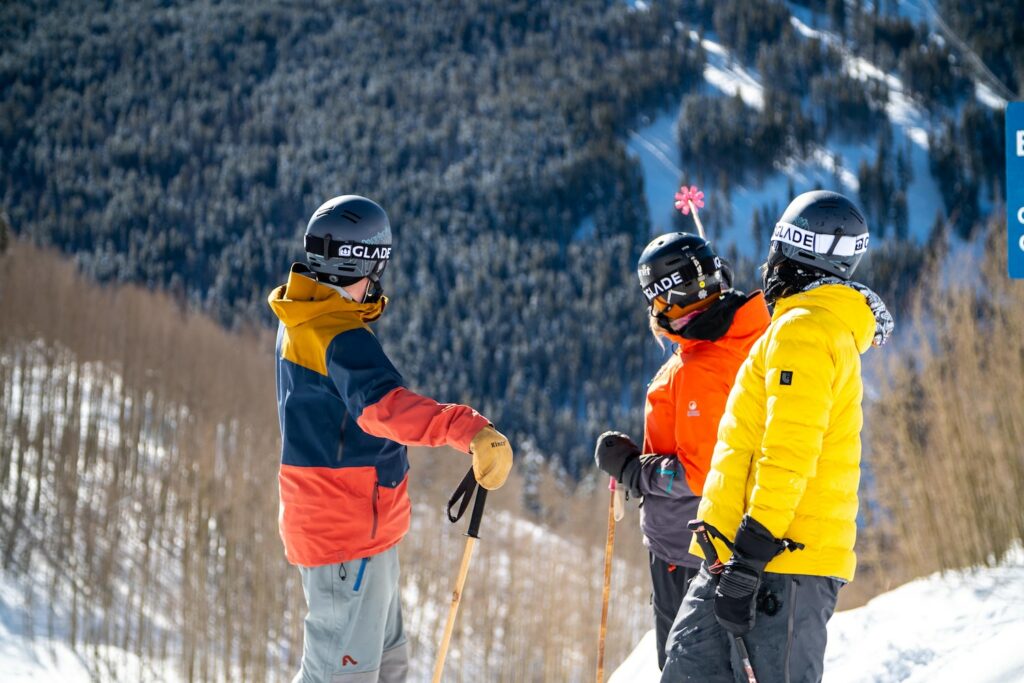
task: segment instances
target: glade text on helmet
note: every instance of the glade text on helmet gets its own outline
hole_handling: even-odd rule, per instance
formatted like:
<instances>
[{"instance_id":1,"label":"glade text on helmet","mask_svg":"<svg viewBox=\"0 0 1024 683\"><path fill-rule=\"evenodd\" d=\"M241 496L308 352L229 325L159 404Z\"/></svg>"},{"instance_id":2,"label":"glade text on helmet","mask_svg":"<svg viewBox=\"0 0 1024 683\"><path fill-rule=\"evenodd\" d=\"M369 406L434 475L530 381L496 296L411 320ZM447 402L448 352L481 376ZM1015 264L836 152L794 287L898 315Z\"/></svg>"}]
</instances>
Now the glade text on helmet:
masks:
<instances>
[{"instance_id":1,"label":"glade text on helmet","mask_svg":"<svg viewBox=\"0 0 1024 683\"><path fill-rule=\"evenodd\" d=\"M392 246L378 246L355 243L355 244L345 243L338 246L336 257L347 258L357 258L371 260L389 260L391 255Z\"/></svg>"}]
</instances>

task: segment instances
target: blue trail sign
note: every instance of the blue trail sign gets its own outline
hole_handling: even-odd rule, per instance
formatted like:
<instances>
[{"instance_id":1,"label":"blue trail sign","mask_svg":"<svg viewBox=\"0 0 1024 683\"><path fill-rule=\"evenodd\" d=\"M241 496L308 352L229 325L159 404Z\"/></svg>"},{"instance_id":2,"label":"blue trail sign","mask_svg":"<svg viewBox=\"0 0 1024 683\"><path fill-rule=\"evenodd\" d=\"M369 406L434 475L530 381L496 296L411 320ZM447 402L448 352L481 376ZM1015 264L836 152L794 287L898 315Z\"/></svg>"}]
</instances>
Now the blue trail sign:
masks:
<instances>
[{"instance_id":1,"label":"blue trail sign","mask_svg":"<svg viewBox=\"0 0 1024 683\"><path fill-rule=\"evenodd\" d=\"M1008 271L1011 278L1024 278L1024 102L1010 102L1007 107L1005 121L1006 145L1006 179L1008 250Z\"/></svg>"}]
</instances>

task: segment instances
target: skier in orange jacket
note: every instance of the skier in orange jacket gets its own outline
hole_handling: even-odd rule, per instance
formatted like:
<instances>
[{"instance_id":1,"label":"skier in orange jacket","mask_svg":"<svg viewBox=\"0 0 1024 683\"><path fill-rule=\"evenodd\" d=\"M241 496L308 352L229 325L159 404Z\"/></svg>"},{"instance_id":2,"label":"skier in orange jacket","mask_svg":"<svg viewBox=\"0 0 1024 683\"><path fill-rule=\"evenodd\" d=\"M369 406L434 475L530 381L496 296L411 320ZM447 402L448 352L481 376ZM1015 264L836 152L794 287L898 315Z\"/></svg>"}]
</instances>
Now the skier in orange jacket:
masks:
<instances>
[{"instance_id":1,"label":"skier in orange jacket","mask_svg":"<svg viewBox=\"0 0 1024 683\"><path fill-rule=\"evenodd\" d=\"M678 345L675 352L664 364L649 385L646 401L643 447L639 447L625 434L607 431L598 438L595 456L598 465L643 500L641 523L650 560L659 666L664 667L666 639L690 580L699 570L700 558L688 553L692 535L686 523L694 519L716 442L718 425L739 367L771 321L762 292L746 295L731 288L731 275L709 242L695 235L676 232L657 237L644 250L638 264L638 277L649 308L652 332Z\"/></svg>"}]
</instances>

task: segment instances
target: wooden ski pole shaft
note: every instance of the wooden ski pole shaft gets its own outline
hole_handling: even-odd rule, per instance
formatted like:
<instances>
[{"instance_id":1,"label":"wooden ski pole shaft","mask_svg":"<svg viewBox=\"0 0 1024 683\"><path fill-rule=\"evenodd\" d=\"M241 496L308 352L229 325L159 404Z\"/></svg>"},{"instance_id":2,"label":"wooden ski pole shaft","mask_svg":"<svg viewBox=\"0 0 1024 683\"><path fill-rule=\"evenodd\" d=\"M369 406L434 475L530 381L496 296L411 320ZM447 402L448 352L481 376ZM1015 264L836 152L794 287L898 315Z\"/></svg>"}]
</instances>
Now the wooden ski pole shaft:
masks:
<instances>
[{"instance_id":1,"label":"wooden ski pole shaft","mask_svg":"<svg viewBox=\"0 0 1024 683\"><path fill-rule=\"evenodd\" d=\"M596 679L597 683L604 683L604 660L611 582L612 560L616 518L616 482L614 478L610 478L609 489L610 489L607 538L605 551L604 578L602 597L602 609L599 632L598 653Z\"/></svg>"},{"instance_id":2,"label":"wooden ski pole shaft","mask_svg":"<svg viewBox=\"0 0 1024 683\"><path fill-rule=\"evenodd\" d=\"M452 636L463 589L468 572L476 539L470 536L467 540L460 567L444 632L435 666L433 677L433 683L440 683L445 664L446 657Z\"/></svg>"},{"instance_id":3,"label":"wooden ski pole shaft","mask_svg":"<svg viewBox=\"0 0 1024 683\"><path fill-rule=\"evenodd\" d=\"M446 658L454 630L455 623L476 541L479 539L479 528L486 500L487 490L481 487L477 489L473 476L473 470L470 469L452 500L449 503L449 519L454 522L460 518L465 508L464 504L456 517L452 515L451 508L460 495L471 495L476 489L476 497L467 533L467 540L452 596L452 600L442 640L436 660L432 681L436 683L441 683Z\"/></svg>"}]
</instances>

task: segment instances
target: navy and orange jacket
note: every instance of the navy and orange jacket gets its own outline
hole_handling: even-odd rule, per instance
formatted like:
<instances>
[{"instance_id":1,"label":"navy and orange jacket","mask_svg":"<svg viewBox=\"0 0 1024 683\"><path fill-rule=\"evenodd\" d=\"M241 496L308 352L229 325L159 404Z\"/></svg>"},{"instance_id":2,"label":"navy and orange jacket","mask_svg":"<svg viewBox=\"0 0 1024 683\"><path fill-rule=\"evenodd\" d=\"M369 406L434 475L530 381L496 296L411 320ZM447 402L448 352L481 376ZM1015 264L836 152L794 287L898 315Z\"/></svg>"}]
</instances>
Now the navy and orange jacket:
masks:
<instances>
[{"instance_id":1,"label":"navy and orange jacket","mask_svg":"<svg viewBox=\"0 0 1024 683\"><path fill-rule=\"evenodd\" d=\"M715 341L694 340L671 334L665 335L678 345L677 351L666 361L648 387L645 412L644 456L639 486L645 498L640 517L645 544L657 557L670 564L697 567L701 559L689 553L691 534L685 525L695 518L715 447L719 424L738 370L752 347L771 322L762 292L743 297L738 293L729 293L731 307L738 305L728 330Z\"/></svg>"},{"instance_id":2,"label":"navy and orange jacket","mask_svg":"<svg viewBox=\"0 0 1024 683\"><path fill-rule=\"evenodd\" d=\"M407 445L448 446L467 453L472 439L489 421L465 405L441 404L410 391L367 325L381 317L388 300L367 304L350 301L331 288L317 282L305 265L295 264L286 284L272 291L267 301L280 321L277 343L277 396L282 441L279 528L289 563L305 566L333 564L371 556L396 545L409 530L411 506L407 492Z\"/></svg>"}]
</instances>

